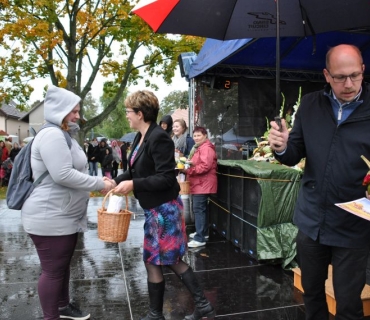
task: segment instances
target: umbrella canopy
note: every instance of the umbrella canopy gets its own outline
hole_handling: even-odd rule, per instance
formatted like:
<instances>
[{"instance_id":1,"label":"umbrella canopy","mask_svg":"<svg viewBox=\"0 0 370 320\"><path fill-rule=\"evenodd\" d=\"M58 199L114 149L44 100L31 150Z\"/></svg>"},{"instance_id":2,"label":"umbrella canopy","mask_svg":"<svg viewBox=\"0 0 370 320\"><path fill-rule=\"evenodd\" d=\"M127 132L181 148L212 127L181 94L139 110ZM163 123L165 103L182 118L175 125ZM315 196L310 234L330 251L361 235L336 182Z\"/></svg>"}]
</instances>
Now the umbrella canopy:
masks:
<instances>
[{"instance_id":1,"label":"umbrella canopy","mask_svg":"<svg viewBox=\"0 0 370 320\"><path fill-rule=\"evenodd\" d=\"M326 0L207 0L143 0L134 7L132 11L148 23L155 32L163 33L186 34L224 40L248 38L275 37L277 30L277 16L279 15L280 36L306 36L324 32L370 26L370 6L368 0L354 0L348 1Z\"/></svg>"},{"instance_id":2,"label":"umbrella canopy","mask_svg":"<svg viewBox=\"0 0 370 320\"><path fill-rule=\"evenodd\" d=\"M142 0L131 11L146 21L155 32L164 33L185 34L223 40L250 38L276 37L276 107L278 112L280 106L280 36L307 36L330 31L370 27L370 6L368 0L279 0L174 0Z\"/></svg>"},{"instance_id":3,"label":"umbrella canopy","mask_svg":"<svg viewBox=\"0 0 370 320\"><path fill-rule=\"evenodd\" d=\"M120 141L125 142L127 142L132 143L137 133L138 132L131 132L126 134L120 138Z\"/></svg>"}]
</instances>

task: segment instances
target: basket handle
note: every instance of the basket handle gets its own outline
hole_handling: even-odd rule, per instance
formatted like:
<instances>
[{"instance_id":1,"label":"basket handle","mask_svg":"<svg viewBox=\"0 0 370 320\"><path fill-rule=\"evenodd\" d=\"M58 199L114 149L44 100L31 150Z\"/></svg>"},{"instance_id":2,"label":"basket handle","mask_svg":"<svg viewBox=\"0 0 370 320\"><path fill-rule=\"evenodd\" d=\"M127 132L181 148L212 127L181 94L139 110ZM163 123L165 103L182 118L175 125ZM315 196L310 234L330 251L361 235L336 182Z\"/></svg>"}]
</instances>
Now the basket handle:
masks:
<instances>
[{"instance_id":1,"label":"basket handle","mask_svg":"<svg viewBox=\"0 0 370 320\"><path fill-rule=\"evenodd\" d=\"M105 196L102 203L102 209L104 212L104 208L106 200L109 195L114 193L114 189L111 189ZM128 198L127 194L124 194L126 201L126 209L124 210L128 211ZM115 193L118 194L120 193Z\"/></svg>"}]
</instances>

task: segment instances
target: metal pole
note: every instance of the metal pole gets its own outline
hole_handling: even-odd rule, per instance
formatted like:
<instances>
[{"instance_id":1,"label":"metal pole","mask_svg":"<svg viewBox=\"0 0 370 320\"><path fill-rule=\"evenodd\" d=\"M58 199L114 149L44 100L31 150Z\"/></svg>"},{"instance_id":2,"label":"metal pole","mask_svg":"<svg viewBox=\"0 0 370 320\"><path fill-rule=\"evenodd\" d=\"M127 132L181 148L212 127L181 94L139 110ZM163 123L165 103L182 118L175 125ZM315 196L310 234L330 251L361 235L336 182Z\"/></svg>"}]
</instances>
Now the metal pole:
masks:
<instances>
[{"instance_id":1,"label":"metal pole","mask_svg":"<svg viewBox=\"0 0 370 320\"><path fill-rule=\"evenodd\" d=\"M276 115L279 115L281 99L280 88L280 17L279 0L275 0L276 4L276 56Z\"/></svg>"}]
</instances>

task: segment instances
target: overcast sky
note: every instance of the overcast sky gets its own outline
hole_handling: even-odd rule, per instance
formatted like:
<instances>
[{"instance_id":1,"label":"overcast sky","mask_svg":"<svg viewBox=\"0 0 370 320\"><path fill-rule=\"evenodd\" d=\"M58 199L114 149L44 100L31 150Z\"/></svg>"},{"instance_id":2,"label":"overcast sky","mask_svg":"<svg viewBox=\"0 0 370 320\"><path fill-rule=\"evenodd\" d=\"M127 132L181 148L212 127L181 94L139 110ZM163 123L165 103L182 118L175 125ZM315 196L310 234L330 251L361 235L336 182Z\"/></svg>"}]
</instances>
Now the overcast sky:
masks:
<instances>
[{"instance_id":1,"label":"overcast sky","mask_svg":"<svg viewBox=\"0 0 370 320\"><path fill-rule=\"evenodd\" d=\"M171 85L165 84L161 77L153 80L158 86L159 90L154 92L158 98L160 103L171 91L179 90L184 91L188 90L189 83L183 78L182 78L178 66L177 68ZM50 79L41 79L30 82L35 90L32 94L30 98L30 105L37 100L43 101L43 89L45 85L51 84ZM108 79L99 78L101 79L96 79L92 87L91 93L96 100L98 100L102 94L102 89L104 81L107 81ZM133 92L137 90L141 90L145 88L144 80L140 85L136 86L132 86L128 88L129 92Z\"/></svg>"}]
</instances>

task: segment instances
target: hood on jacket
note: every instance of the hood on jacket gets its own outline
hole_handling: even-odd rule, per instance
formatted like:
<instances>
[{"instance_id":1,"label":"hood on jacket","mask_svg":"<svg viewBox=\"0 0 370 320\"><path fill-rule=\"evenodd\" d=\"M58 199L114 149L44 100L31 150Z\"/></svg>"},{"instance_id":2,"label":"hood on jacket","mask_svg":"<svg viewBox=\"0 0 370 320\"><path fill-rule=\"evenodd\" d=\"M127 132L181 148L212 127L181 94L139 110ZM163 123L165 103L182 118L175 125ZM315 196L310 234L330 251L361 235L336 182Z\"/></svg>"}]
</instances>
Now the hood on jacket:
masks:
<instances>
[{"instance_id":1,"label":"hood on jacket","mask_svg":"<svg viewBox=\"0 0 370 320\"><path fill-rule=\"evenodd\" d=\"M167 129L165 130L167 133L171 133L172 131L173 120L171 116L170 115L166 115L164 116L163 116L159 123L160 126L162 122L163 122L167 124Z\"/></svg>"},{"instance_id":2,"label":"hood on jacket","mask_svg":"<svg viewBox=\"0 0 370 320\"><path fill-rule=\"evenodd\" d=\"M44 116L45 120L56 125L61 126L63 119L81 102L81 98L72 92L65 89L61 88L52 85L48 88L44 102Z\"/></svg>"}]
</instances>

